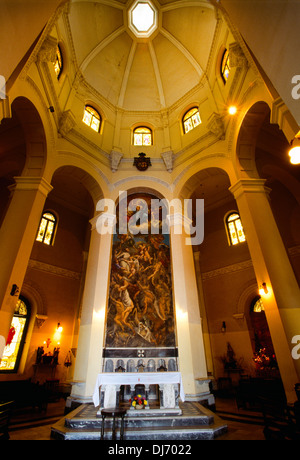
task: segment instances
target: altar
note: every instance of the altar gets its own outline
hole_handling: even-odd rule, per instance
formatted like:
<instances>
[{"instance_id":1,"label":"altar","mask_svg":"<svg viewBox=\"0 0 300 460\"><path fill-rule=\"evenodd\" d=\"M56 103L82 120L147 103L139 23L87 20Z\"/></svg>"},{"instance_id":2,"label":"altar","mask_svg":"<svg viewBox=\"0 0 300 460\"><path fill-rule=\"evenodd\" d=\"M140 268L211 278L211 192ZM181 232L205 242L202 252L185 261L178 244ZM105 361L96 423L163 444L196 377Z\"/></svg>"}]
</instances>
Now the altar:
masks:
<instances>
[{"instance_id":1,"label":"altar","mask_svg":"<svg viewBox=\"0 0 300 460\"><path fill-rule=\"evenodd\" d=\"M130 386L132 398L135 393L135 385L145 385L146 399L150 385L158 385L160 396L160 410L167 412L173 412L180 413L179 404L179 397L184 403L185 395L182 380L181 372L157 372L127 373L104 373L98 374L93 395L93 402L95 407L100 406L100 410L103 408L118 406L119 402L120 386L125 385ZM148 405L146 410L152 410Z\"/></svg>"}]
</instances>

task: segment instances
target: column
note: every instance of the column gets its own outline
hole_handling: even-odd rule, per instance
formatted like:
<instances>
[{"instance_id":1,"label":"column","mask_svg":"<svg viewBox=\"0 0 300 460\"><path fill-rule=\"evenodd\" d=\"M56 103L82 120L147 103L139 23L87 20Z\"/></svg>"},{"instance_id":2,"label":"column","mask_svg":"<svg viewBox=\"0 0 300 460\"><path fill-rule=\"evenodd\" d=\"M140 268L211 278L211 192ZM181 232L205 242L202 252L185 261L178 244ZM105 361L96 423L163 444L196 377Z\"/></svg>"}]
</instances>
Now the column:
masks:
<instances>
[{"instance_id":1,"label":"column","mask_svg":"<svg viewBox=\"0 0 300 460\"><path fill-rule=\"evenodd\" d=\"M79 332L77 353L71 395L68 401L91 402L98 374L102 371L102 365L103 359L102 354L105 337L105 329L106 309L108 297L111 260L112 242L112 235L115 216L106 214L106 222L107 226L105 226L101 216L94 217L91 221L92 228L85 284L82 303L82 309Z\"/></svg>"},{"instance_id":2,"label":"column","mask_svg":"<svg viewBox=\"0 0 300 460\"><path fill-rule=\"evenodd\" d=\"M174 301L176 316L177 339L179 354L179 370L182 375L183 385L186 397L186 400L195 400L207 399L210 393L209 386L209 380L207 380L207 372L202 331L197 285L196 279L192 245L187 244L187 240L190 240L189 235L185 234L183 227L184 217L179 212L170 216L170 230L173 284Z\"/></svg>"},{"instance_id":3,"label":"column","mask_svg":"<svg viewBox=\"0 0 300 460\"><path fill-rule=\"evenodd\" d=\"M12 194L11 201L4 220L0 230L0 251L2 263L0 265L0 357L2 355L18 296L11 295L12 287L15 283L20 293L32 249L36 236L41 216L44 206L46 198L52 187L45 179L38 177L15 177L15 185L11 188Z\"/></svg>"},{"instance_id":4,"label":"column","mask_svg":"<svg viewBox=\"0 0 300 460\"><path fill-rule=\"evenodd\" d=\"M266 283L268 293L262 296L264 306L274 348L286 394L289 402L294 402L296 398L293 386L300 380L300 360L293 360L291 353L293 337L300 334L300 294L299 287L292 268L273 215L269 202L268 190L265 186L265 181L261 179L241 179L234 185L230 189L236 199L245 231L248 245L258 284Z\"/></svg>"}]
</instances>

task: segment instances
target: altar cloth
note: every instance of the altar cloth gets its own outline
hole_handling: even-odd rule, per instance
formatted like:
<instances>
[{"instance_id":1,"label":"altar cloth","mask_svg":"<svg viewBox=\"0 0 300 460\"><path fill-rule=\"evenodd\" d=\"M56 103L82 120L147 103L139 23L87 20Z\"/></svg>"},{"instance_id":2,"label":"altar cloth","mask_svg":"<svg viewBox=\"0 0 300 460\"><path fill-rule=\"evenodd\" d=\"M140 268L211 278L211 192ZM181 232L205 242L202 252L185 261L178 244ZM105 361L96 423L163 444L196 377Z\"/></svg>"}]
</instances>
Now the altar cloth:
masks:
<instances>
[{"instance_id":1,"label":"altar cloth","mask_svg":"<svg viewBox=\"0 0 300 460\"><path fill-rule=\"evenodd\" d=\"M93 400L95 407L99 406L100 402L99 397L99 387L103 385L136 385L141 384L145 385L162 384L179 384L180 390L180 397L182 402L186 401L185 400L185 395L182 381L182 377L180 372L155 372L133 373L126 372L124 373L104 373L98 374L93 395Z\"/></svg>"}]
</instances>

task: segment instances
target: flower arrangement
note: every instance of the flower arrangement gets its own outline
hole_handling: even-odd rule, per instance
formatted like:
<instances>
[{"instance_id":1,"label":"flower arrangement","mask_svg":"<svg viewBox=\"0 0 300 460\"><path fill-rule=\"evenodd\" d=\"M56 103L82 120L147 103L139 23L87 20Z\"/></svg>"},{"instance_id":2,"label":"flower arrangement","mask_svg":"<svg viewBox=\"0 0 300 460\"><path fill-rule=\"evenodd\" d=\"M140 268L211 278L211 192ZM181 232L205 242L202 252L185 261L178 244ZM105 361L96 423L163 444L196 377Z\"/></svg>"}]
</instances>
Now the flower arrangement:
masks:
<instances>
[{"instance_id":1,"label":"flower arrangement","mask_svg":"<svg viewBox=\"0 0 300 460\"><path fill-rule=\"evenodd\" d=\"M129 402L132 404L130 405L136 409L141 409L148 404L147 400L139 394L137 395L135 395L132 400L130 398Z\"/></svg>"}]
</instances>

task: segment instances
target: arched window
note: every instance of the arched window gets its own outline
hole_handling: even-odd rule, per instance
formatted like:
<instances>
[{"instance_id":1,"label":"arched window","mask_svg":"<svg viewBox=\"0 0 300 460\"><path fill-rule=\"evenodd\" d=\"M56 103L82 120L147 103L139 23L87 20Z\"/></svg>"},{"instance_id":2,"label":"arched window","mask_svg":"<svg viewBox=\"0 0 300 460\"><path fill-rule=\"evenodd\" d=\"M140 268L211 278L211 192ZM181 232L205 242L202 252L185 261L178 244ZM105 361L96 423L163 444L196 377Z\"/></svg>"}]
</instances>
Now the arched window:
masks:
<instances>
[{"instance_id":1,"label":"arched window","mask_svg":"<svg viewBox=\"0 0 300 460\"><path fill-rule=\"evenodd\" d=\"M98 132L100 131L101 119L101 117L97 110L92 107L88 105L86 105L84 111L83 119L82 121L88 126L95 131Z\"/></svg>"},{"instance_id":2,"label":"arched window","mask_svg":"<svg viewBox=\"0 0 300 460\"><path fill-rule=\"evenodd\" d=\"M2 358L0 360L0 372L17 372L26 336L30 315L30 307L28 303L24 298L20 297L17 302L14 314L4 350Z\"/></svg>"},{"instance_id":3,"label":"arched window","mask_svg":"<svg viewBox=\"0 0 300 460\"><path fill-rule=\"evenodd\" d=\"M250 308L250 317L252 329L252 343L254 355L254 360L257 370L260 374L270 378L272 376L271 371L276 377L276 371L278 367L271 337L265 313L263 302L260 296L256 296L251 303Z\"/></svg>"},{"instance_id":4,"label":"arched window","mask_svg":"<svg viewBox=\"0 0 300 460\"><path fill-rule=\"evenodd\" d=\"M38 241L48 245L52 245L53 244L55 231L56 230L57 220L54 214L50 212L45 212L42 216L38 232L36 239L36 241Z\"/></svg>"},{"instance_id":5,"label":"arched window","mask_svg":"<svg viewBox=\"0 0 300 460\"><path fill-rule=\"evenodd\" d=\"M152 132L150 128L142 126L135 128L133 132L133 144L136 146L147 146L152 145Z\"/></svg>"},{"instance_id":6,"label":"arched window","mask_svg":"<svg viewBox=\"0 0 300 460\"><path fill-rule=\"evenodd\" d=\"M230 245L235 245L245 241L246 240L243 228L239 214L234 212L234 213L229 214L226 219L226 224Z\"/></svg>"},{"instance_id":7,"label":"arched window","mask_svg":"<svg viewBox=\"0 0 300 460\"><path fill-rule=\"evenodd\" d=\"M187 133L196 127L201 124L201 122L199 110L197 107L193 107L193 108L188 110L183 117L182 121L183 125L183 129L185 134Z\"/></svg>"},{"instance_id":8,"label":"arched window","mask_svg":"<svg viewBox=\"0 0 300 460\"><path fill-rule=\"evenodd\" d=\"M56 53L56 57L54 63L54 69L58 80L63 70L63 59L61 49L59 45L57 47Z\"/></svg>"},{"instance_id":9,"label":"arched window","mask_svg":"<svg viewBox=\"0 0 300 460\"><path fill-rule=\"evenodd\" d=\"M229 56L228 50L226 49L223 54L223 56L221 62L221 74L224 84L226 83L229 76L230 71Z\"/></svg>"}]
</instances>

